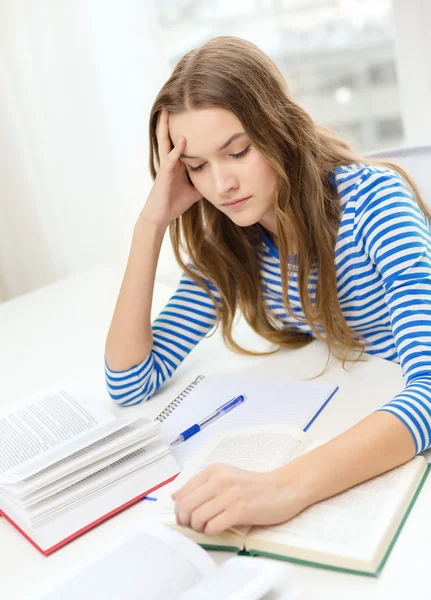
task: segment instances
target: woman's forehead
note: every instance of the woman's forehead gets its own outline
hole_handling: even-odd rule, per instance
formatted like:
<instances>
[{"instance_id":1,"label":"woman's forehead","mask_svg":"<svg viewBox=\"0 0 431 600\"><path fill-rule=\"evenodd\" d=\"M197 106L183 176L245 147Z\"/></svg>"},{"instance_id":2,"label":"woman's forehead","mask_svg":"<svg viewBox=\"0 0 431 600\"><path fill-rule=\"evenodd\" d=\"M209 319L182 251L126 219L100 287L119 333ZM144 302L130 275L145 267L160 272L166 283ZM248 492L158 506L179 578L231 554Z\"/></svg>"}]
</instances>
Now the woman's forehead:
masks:
<instances>
[{"instance_id":1,"label":"woman's forehead","mask_svg":"<svg viewBox=\"0 0 431 600\"><path fill-rule=\"evenodd\" d=\"M184 112L169 115L169 128L172 141L175 144L180 136L186 137L186 147L183 153L199 157L206 156L207 154L217 152L233 135L244 132L244 128L238 118L231 112L222 108L207 108L203 109L194 109Z\"/></svg>"}]
</instances>

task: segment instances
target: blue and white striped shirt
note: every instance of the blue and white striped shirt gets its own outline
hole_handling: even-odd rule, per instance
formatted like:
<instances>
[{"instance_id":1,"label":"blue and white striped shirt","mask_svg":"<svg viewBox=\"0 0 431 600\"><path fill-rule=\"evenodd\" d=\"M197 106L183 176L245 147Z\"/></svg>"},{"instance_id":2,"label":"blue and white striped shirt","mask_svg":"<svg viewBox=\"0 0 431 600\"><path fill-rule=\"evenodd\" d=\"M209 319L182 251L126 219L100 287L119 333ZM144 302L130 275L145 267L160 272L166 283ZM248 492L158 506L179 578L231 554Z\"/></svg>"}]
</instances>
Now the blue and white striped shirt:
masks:
<instances>
[{"instance_id":1,"label":"blue and white striped shirt","mask_svg":"<svg viewBox=\"0 0 431 600\"><path fill-rule=\"evenodd\" d=\"M331 181L338 191L341 203L341 219L334 255L339 303L348 326L365 339L367 352L401 364L406 384L404 390L381 408L399 417L413 434L417 453L431 446L431 231L430 224L399 174L387 168L356 163L336 168L331 175ZM118 405L127 406L146 400L171 376L187 355L214 326L216 321L214 304L208 295L184 274L175 293L152 325L154 341L152 351L141 363L126 371L118 372L110 370L105 360L106 378L109 394ZM295 272L291 276L288 293L294 316L288 314L283 304L279 254L269 238L265 236L258 250L261 261L262 292L269 308L283 326L312 333L307 323L295 318L304 316L300 303ZM312 271L310 275L310 298L314 296L318 272ZM214 286L208 284L219 302L220 296Z\"/></svg>"}]
</instances>

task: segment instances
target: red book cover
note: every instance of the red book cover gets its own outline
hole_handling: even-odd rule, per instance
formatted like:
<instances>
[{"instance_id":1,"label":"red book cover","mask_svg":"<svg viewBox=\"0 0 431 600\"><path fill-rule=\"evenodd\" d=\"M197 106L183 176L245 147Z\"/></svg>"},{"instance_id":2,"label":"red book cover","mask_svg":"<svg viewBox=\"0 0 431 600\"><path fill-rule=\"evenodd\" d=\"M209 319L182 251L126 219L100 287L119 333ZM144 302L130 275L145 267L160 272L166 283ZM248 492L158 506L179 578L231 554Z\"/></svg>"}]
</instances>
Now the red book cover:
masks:
<instances>
[{"instance_id":1,"label":"red book cover","mask_svg":"<svg viewBox=\"0 0 431 600\"><path fill-rule=\"evenodd\" d=\"M42 549L5 513L0 509L0 516L2 516L24 536L35 548L45 556L47 556L89 530L97 526L104 521L110 518L119 512L125 509L141 499L145 496L150 494L156 490L169 483L177 477L178 473L157 485L145 491L141 494L125 503L82 528L53 546L45 550Z\"/></svg>"}]
</instances>

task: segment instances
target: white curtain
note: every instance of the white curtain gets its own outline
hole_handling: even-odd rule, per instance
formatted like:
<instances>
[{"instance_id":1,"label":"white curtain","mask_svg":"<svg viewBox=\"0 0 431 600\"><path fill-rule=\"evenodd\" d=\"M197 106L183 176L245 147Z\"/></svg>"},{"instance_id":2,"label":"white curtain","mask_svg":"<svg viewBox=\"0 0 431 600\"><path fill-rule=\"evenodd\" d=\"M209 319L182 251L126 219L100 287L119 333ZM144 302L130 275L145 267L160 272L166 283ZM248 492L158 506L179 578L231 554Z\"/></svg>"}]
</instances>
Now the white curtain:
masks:
<instances>
[{"instance_id":1,"label":"white curtain","mask_svg":"<svg viewBox=\"0 0 431 600\"><path fill-rule=\"evenodd\" d=\"M7 299L99 263L124 262L129 248L133 226L151 186L148 164L148 114L155 95L170 73L162 47L153 2L143 0L0 0L0 255L0 299Z\"/></svg>"}]
</instances>

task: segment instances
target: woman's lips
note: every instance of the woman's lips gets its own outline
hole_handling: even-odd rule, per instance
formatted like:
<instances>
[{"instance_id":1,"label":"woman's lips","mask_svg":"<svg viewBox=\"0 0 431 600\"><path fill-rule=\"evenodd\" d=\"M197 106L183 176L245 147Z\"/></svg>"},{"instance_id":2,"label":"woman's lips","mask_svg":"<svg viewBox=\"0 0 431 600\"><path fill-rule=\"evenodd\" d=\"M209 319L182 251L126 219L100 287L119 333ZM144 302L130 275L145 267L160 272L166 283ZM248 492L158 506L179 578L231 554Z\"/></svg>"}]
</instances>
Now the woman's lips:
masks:
<instances>
[{"instance_id":1,"label":"woman's lips","mask_svg":"<svg viewBox=\"0 0 431 600\"><path fill-rule=\"evenodd\" d=\"M224 207L231 210L234 209L238 209L242 207L247 201L251 196L244 198L237 201L233 203L225 204L223 204L223 208Z\"/></svg>"}]
</instances>

